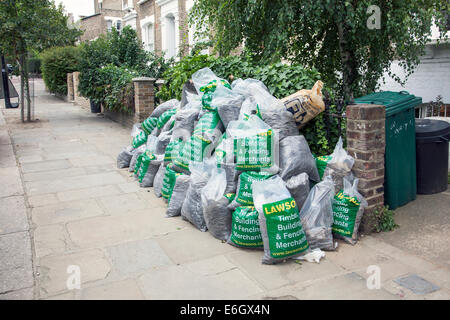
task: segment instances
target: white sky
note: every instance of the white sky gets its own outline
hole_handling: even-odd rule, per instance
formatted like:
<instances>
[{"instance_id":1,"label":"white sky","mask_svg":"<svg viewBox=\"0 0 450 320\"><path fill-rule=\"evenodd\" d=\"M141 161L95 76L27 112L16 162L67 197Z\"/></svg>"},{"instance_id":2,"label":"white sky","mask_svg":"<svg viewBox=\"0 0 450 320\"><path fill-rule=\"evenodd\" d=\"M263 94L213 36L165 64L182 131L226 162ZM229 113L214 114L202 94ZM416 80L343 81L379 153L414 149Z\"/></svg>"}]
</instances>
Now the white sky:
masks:
<instances>
[{"instance_id":1,"label":"white sky","mask_svg":"<svg viewBox=\"0 0 450 320\"><path fill-rule=\"evenodd\" d=\"M57 6L61 3L62 3L65 8L66 13L73 13L74 15L75 21L78 20L79 16L81 15L88 16L94 14L94 0L54 0Z\"/></svg>"}]
</instances>

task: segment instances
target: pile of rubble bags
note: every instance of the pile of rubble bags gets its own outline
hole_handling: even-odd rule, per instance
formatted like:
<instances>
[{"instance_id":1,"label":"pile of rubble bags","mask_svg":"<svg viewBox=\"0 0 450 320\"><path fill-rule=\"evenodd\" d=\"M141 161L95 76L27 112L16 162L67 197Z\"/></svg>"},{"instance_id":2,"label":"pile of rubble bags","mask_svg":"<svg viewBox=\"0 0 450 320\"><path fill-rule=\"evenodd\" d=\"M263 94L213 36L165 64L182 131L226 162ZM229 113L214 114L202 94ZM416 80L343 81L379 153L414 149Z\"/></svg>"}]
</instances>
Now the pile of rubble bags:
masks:
<instances>
[{"instance_id":1,"label":"pile of rubble bags","mask_svg":"<svg viewBox=\"0 0 450 320\"><path fill-rule=\"evenodd\" d=\"M346 153L341 138L332 154L314 158L305 138L299 133L303 125L325 109L321 92L323 84L319 80L311 90L302 90L282 100L276 99L262 82L254 79L237 79L231 84L215 75L210 69L205 68L196 72L183 90L183 102L172 100L160 104L144 122L133 125L132 142L117 157L117 168L129 168L142 188L153 187L156 197L161 197L167 204L166 217L180 216L201 231L208 231L213 237L236 247L263 251L262 263L275 264L291 259L299 259L318 262L325 255L323 251L335 250L337 246L336 238L354 245L358 238L358 228L367 203L357 190L358 179L354 179L352 172L354 159Z\"/></svg>"}]
</instances>

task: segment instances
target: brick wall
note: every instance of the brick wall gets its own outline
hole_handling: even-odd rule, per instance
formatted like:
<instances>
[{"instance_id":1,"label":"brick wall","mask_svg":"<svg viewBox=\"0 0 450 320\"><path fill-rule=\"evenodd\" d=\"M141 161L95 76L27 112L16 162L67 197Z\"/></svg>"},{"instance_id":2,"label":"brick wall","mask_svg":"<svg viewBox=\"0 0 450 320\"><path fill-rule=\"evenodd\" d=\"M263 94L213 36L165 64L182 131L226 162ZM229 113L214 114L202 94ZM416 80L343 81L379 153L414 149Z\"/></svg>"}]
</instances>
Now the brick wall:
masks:
<instances>
[{"instance_id":1,"label":"brick wall","mask_svg":"<svg viewBox=\"0 0 450 320\"><path fill-rule=\"evenodd\" d=\"M74 102L79 105L86 108L90 107L90 101L87 99L81 96L78 89L79 79L79 72L74 72L73 74L73 78L74 96Z\"/></svg>"},{"instance_id":2,"label":"brick wall","mask_svg":"<svg viewBox=\"0 0 450 320\"><path fill-rule=\"evenodd\" d=\"M354 175L359 179L358 189L368 202L361 225L361 231L368 233L373 231L374 222L375 222L373 213L378 207L384 205L384 175L385 161L384 157L385 153L385 107L376 105L366 105L361 104L347 106L346 112L347 120L347 150L350 156L354 157L355 161L353 168Z\"/></svg>"},{"instance_id":3,"label":"brick wall","mask_svg":"<svg viewBox=\"0 0 450 320\"><path fill-rule=\"evenodd\" d=\"M134 84L135 102L135 116L134 118L135 122L141 122L147 118L153 111L155 106L154 95L154 88L156 79L143 77L133 79Z\"/></svg>"},{"instance_id":4,"label":"brick wall","mask_svg":"<svg viewBox=\"0 0 450 320\"><path fill-rule=\"evenodd\" d=\"M123 17L125 11L112 9L103 8L100 13L92 16L81 19L80 26L81 30L85 33L80 37L81 41L87 41L92 40L96 38L102 34L107 34L107 23L105 19L106 16L115 17Z\"/></svg>"},{"instance_id":5,"label":"brick wall","mask_svg":"<svg viewBox=\"0 0 450 320\"><path fill-rule=\"evenodd\" d=\"M135 122L135 118L134 114L124 113L125 112L112 111L105 109L104 112L105 117L110 119L118 123L127 128L131 129Z\"/></svg>"}]
</instances>

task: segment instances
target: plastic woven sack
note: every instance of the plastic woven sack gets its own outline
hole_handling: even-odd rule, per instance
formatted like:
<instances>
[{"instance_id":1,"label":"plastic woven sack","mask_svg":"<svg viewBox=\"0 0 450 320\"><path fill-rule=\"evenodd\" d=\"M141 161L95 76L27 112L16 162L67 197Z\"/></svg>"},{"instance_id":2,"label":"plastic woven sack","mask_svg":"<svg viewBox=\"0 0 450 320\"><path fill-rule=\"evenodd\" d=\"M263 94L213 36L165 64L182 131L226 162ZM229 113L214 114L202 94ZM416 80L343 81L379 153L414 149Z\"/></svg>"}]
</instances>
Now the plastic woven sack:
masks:
<instances>
[{"instance_id":1,"label":"plastic woven sack","mask_svg":"<svg viewBox=\"0 0 450 320\"><path fill-rule=\"evenodd\" d=\"M300 129L308 122L319 114L325 110L325 103L324 103L321 90L322 90L323 85L322 81L317 81L311 90L304 89L297 92L289 96L282 99L282 103L283 102L286 109L292 113L298 128Z\"/></svg>"},{"instance_id":2,"label":"plastic woven sack","mask_svg":"<svg viewBox=\"0 0 450 320\"><path fill-rule=\"evenodd\" d=\"M262 116L259 110L258 104L257 104L255 99L251 96L248 96L243 102L241 106L240 112L238 120L248 120L250 116L254 115L259 117L261 120Z\"/></svg>"},{"instance_id":3,"label":"plastic woven sack","mask_svg":"<svg viewBox=\"0 0 450 320\"><path fill-rule=\"evenodd\" d=\"M329 175L332 179L335 186L335 190L342 190L344 186L343 185L343 178L349 175L353 166L355 159L349 155L343 147L343 142L341 136L331 156L332 159L328 162L327 166L324 173L324 177Z\"/></svg>"},{"instance_id":4,"label":"plastic woven sack","mask_svg":"<svg viewBox=\"0 0 450 320\"><path fill-rule=\"evenodd\" d=\"M170 202L170 198L171 198L174 186L175 186L176 178L182 174L177 172L172 169L170 163L166 168L166 169L161 190L161 194L163 198Z\"/></svg>"},{"instance_id":5,"label":"plastic woven sack","mask_svg":"<svg viewBox=\"0 0 450 320\"><path fill-rule=\"evenodd\" d=\"M208 159L202 163L198 164L191 163L190 167L191 177L185 200L181 210L181 215L185 221L186 220L190 222L198 229L203 232L207 231L207 228L203 213L203 208L201 198L201 194L202 188L206 186L212 172L216 169L214 159Z\"/></svg>"},{"instance_id":6,"label":"plastic woven sack","mask_svg":"<svg viewBox=\"0 0 450 320\"><path fill-rule=\"evenodd\" d=\"M214 93L211 102L212 109L216 109L225 128L227 128L229 123L232 121L238 120L242 103L245 99L245 97L234 92L225 86L219 86Z\"/></svg>"},{"instance_id":7,"label":"plastic woven sack","mask_svg":"<svg viewBox=\"0 0 450 320\"><path fill-rule=\"evenodd\" d=\"M147 119L142 122L141 127L144 132L148 135L151 134L156 127L158 118L152 117L148 117Z\"/></svg>"},{"instance_id":8,"label":"plastic woven sack","mask_svg":"<svg viewBox=\"0 0 450 320\"><path fill-rule=\"evenodd\" d=\"M266 112L273 111L281 111L285 110L282 102L271 95L269 91L265 85L261 81L249 78L244 80L240 79L235 80L232 87L233 91L246 97L252 97L256 103L258 108L258 112L262 114Z\"/></svg>"},{"instance_id":9,"label":"plastic woven sack","mask_svg":"<svg viewBox=\"0 0 450 320\"><path fill-rule=\"evenodd\" d=\"M281 140L289 136L299 136L299 131L297 127L293 116L291 112L284 110L278 110L276 111L270 111L262 113L262 120L270 126L274 131L278 133L279 139Z\"/></svg>"},{"instance_id":10,"label":"plastic woven sack","mask_svg":"<svg viewBox=\"0 0 450 320\"><path fill-rule=\"evenodd\" d=\"M151 187L153 186L154 180L157 173L163 161L163 157L162 155L158 155L153 159L151 159L147 167L147 171L143 174L142 179L140 177L140 187L145 187L143 188Z\"/></svg>"},{"instance_id":11,"label":"plastic woven sack","mask_svg":"<svg viewBox=\"0 0 450 320\"><path fill-rule=\"evenodd\" d=\"M187 81L186 81L184 85L183 84L181 103L180 101L180 109L182 109L189 103L190 97L195 96L198 94L193 82L191 81L193 80L189 80Z\"/></svg>"},{"instance_id":12,"label":"plastic woven sack","mask_svg":"<svg viewBox=\"0 0 450 320\"><path fill-rule=\"evenodd\" d=\"M231 232L230 236L226 242L232 245L241 248L258 249L263 249L263 241L261 232L260 228L259 215L255 208L252 206L242 206L235 209L232 214L231 228Z\"/></svg>"},{"instance_id":13,"label":"plastic woven sack","mask_svg":"<svg viewBox=\"0 0 450 320\"><path fill-rule=\"evenodd\" d=\"M315 158L316 164L318 170L319 176L322 181L324 174L324 173L329 162L330 160L331 162L332 156L330 155L326 155L328 156L320 156Z\"/></svg>"},{"instance_id":14,"label":"plastic woven sack","mask_svg":"<svg viewBox=\"0 0 450 320\"><path fill-rule=\"evenodd\" d=\"M165 176L166 168L166 166L162 163L159 168L155 176L153 184L153 189L156 197L158 197L158 198L162 196L161 191L163 185L163 181Z\"/></svg>"},{"instance_id":15,"label":"plastic woven sack","mask_svg":"<svg viewBox=\"0 0 450 320\"><path fill-rule=\"evenodd\" d=\"M172 217L181 215L181 209L184 201L186 197L187 190L189 185L190 176L181 174L183 175L177 175L170 199L168 202L168 207L166 213L167 217Z\"/></svg>"},{"instance_id":16,"label":"plastic woven sack","mask_svg":"<svg viewBox=\"0 0 450 320\"><path fill-rule=\"evenodd\" d=\"M198 100L191 100L185 107L185 109L180 110L175 116L175 123L173 128L172 135L175 139L180 139L180 138L184 140L188 137L193 133L196 121L201 108L201 102Z\"/></svg>"},{"instance_id":17,"label":"plastic woven sack","mask_svg":"<svg viewBox=\"0 0 450 320\"><path fill-rule=\"evenodd\" d=\"M204 114L194 129L193 135L186 141L178 156L174 161L174 163L178 171L183 172L189 172L189 167L190 163L201 163L205 158L209 157L216 146L222 135L222 131L223 127L217 112L213 111Z\"/></svg>"},{"instance_id":18,"label":"plastic woven sack","mask_svg":"<svg viewBox=\"0 0 450 320\"><path fill-rule=\"evenodd\" d=\"M306 234L307 239L311 249L334 250L335 248L333 241L332 231L333 219L333 212L332 208L333 198L335 193L333 183L330 177L326 177L323 181L315 185L311 190L306 200L300 213L302 224Z\"/></svg>"},{"instance_id":19,"label":"plastic woven sack","mask_svg":"<svg viewBox=\"0 0 450 320\"><path fill-rule=\"evenodd\" d=\"M171 163L178 155L184 144L185 143L181 140L171 140L168 144L165 150L164 159L165 164Z\"/></svg>"},{"instance_id":20,"label":"plastic woven sack","mask_svg":"<svg viewBox=\"0 0 450 320\"><path fill-rule=\"evenodd\" d=\"M225 80L221 79L222 80L213 80L205 86L201 87L200 90L203 93L202 98L202 105L204 109L212 111L216 111L218 106L213 103L214 96L218 96L217 95L216 91L220 89L217 88L222 88L231 89L231 87L229 83Z\"/></svg>"},{"instance_id":21,"label":"plastic woven sack","mask_svg":"<svg viewBox=\"0 0 450 320\"><path fill-rule=\"evenodd\" d=\"M333 234L337 239L341 239L353 245L357 243L359 226L364 213L364 209L369 205L361 194L359 193L357 188L359 179L355 179L352 185L348 179L344 177L344 189L337 193L333 202L333 215L334 219L332 227Z\"/></svg>"},{"instance_id":22,"label":"plastic woven sack","mask_svg":"<svg viewBox=\"0 0 450 320\"><path fill-rule=\"evenodd\" d=\"M176 109L174 108L164 112L158 119L156 124L157 128L162 129L169 120L177 113L178 109Z\"/></svg>"},{"instance_id":23,"label":"plastic woven sack","mask_svg":"<svg viewBox=\"0 0 450 320\"><path fill-rule=\"evenodd\" d=\"M146 149L146 144L142 145L136 149L133 150L133 155L130 161L129 170L130 172L134 172L135 171L136 163L138 158Z\"/></svg>"},{"instance_id":24,"label":"plastic woven sack","mask_svg":"<svg viewBox=\"0 0 450 320\"><path fill-rule=\"evenodd\" d=\"M160 104L158 107L156 107L150 116L151 117L159 118L163 113L171 109L178 108L179 108L180 104L179 100L173 99Z\"/></svg>"},{"instance_id":25,"label":"plastic woven sack","mask_svg":"<svg viewBox=\"0 0 450 320\"><path fill-rule=\"evenodd\" d=\"M133 156L133 150L134 150L131 146L127 146L121 153L120 152L117 158L117 168L121 169L129 167L131 160Z\"/></svg>"},{"instance_id":26,"label":"plastic woven sack","mask_svg":"<svg viewBox=\"0 0 450 320\"><path fill-rule=\"evenodd\" d=\"M211 81L216 80L220 80L220 78L215 75L209 68L204 68L199 70L192 75L192 81L197 92L201 95L204 93L201 91L201 87L207 86Z\"/></svg>"},{"instance_id":27,"label":"plastic woven sack","mask_svg":"<svg viewBox=\"0 0 450 320\"><path fill-rule=\"evenodd\" d=\"M289 136L280 141L279 149L280 153L279 159L280 161L280 171L279 175L285 180L287 180L293 176L306 172L311 180L319 182L320 180L315 160L311 153L310 149L306 140L301 134L296 136Z\"/></svg>"},{"instance_id":28,"label":"plastic woven sack","mask_svg":"<svg viewBox=\"0 0 450 320\"><path fill-rule=\"evenodd\" d=\"M227 128L227 136L233 139L234 151L236 155L236 169L244 171L253 171L263 169L272 173L277 173L279 169L278 166L278 143L277 138L272 129L257 116L251 116L248 120L231 121Z\"/></svg>"},{"instance_id":29,"label":"plastic woven sack","mask_svg":"<svg viewBox=\"0 0 450 320\"><path fill-rule=\"evenodd\" d=\"M148 135L145 131L139 129L139 131L134 137L132 140L132 144L131 144L133 148L138 148L143 145L145 145L147 141Z\"/></svg>"},{"instance_id":30,"label":"plastic woven sack","mask_svg":"<svg viewBox=\"0 0 450 320\"><path fill-rule=\"evenodd\" d=\"M308 175L305 172L300 174L292 177L286 181L286 186L292 197L295 199L298 209L301 210L309 194L310 190L310 183Z\"/></svg>"},{"instance_id":31,"label":"plastic woven sack","mask_svg":"<svg viewBox=\"0 0 450 320\"><path fill-rule=\"evenodd\" d=\"M239 176L237 186L236 196L231 205L230 203L230 208L233 209L240 205L247 206L254 206L252 188L252 184L257 181L263 181L269 179L272 175L269 173L263 172L247 171L243 171Z\"/></svg>"},{"instance_id":32,"label":"plastic woven sack","mask_svg":"<svg viewBox=\"0 0 450 320\"><path fill-rule=\"evenodd\" d=\"M172 137L172 131L167 131L163 132L158 136L155 150L155 154L162 155L164 155L167 147Z\"/></svg>"},{"instance_id":33,"label":"plastic woven sack","mask_svg":"<svg viewBox=\"0 0 450 320\"><path fill-rule=\"evenodd\" d=\"M225 197L224 194L226 186L226 172L222 169L214 169L209 180L201 192L201 198L205 222L209 232L217 239L226 241L231 233L231 211L227 209L227 207L230 201L229 197Z\"/></svg>"},{"instance_id":34,"label":"plastic woven sack","mask_svg":"<svg viewBox=\"0 0 450 320\"><path fill-rule=\"evenodd\" d=\"M259 218L261 233L264 245L264 255L262 261L265 264L272 264L279 263L289 258L294 258L303 255L309 251L309 247L307 239L303 230L297 205L294 199L292 198L283 181L279 176L275 176L267 180L254 182L252 185L255 207L259 214Z\"/></svg>"}]
</instances>

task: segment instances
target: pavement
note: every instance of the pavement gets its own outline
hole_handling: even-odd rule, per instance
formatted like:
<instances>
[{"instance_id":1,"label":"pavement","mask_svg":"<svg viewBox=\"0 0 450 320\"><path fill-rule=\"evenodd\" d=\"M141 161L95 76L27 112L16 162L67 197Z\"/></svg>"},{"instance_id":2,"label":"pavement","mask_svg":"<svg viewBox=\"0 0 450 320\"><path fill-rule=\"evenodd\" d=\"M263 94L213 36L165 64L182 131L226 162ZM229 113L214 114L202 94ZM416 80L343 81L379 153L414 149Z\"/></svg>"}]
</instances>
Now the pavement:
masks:
<instances>
[{"instance_id":1,"label":"pavement","mask_svg":"<svg viewBox=\"0 0 450 320\"><path fill-rule=\"evenodd\" d=\"M166 204L155 197L152 188L140 188L128 171L116 169L116 156L130 141L130 130L72 103L67 103L45 92L42 81L36 81L35 122L22 124L19 119L19 110L0 109L0 299L256 299L389 299L450 299L450 251L449 224L450 192L420 197L415 201L395 211L396 222L401 226L393 232L365 236L354 246L340 242L337 252L327 252L325 258L319 263L289 261L279 265L261 265L262 252L239 249L217 240L207 233L201 232L179 217L165 218Z\"/></svg>"}]
</instances>

